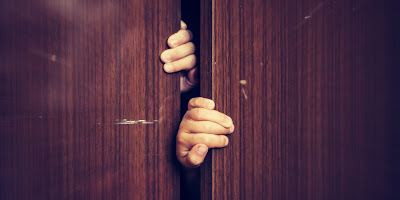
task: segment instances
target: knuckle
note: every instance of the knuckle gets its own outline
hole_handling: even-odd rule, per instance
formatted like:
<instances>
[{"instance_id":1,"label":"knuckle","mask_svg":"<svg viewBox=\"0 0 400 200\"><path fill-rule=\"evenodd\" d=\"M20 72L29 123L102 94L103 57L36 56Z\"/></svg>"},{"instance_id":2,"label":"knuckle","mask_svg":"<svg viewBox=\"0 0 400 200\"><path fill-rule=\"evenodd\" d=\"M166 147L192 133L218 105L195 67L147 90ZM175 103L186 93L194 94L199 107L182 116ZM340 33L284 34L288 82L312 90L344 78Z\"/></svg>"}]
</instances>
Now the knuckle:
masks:
<instances>
[{"instance_id":1,"label":"knuckle","mask_svg":"<svg viewBox=\"0 0 400 200\"><path fill-rule=\"evenodd\" d=\"M208 103L210 109L211 108L215 108L215 102L214 101L210 99L206 99Z\"/></svg>"},{"instance_id":2,"label":"knuckle","mask_svg":"<svg viewBox=\"0 0 400 200\"><path fill-rule=\"evenodd\" d=\"M165 51L163 51L160 56L161 60L164 62L168 61L166 60L168 56L167 57L168 51L167 50Z\"/></svg>"},{"instance_id":3,"label":"knuckle","mask_svg":"<svg viewBox=\"0 0 400 200\"><path fill-rule=\"evenodd\" d=\"M173 40L178 38L179 36L178 37L178 32L173 34L168 38L168 42L171 43Z\"/></svg>"},{"instance_id":4,"label":"knuckle","mask_svg":"<svg viewBox=\"0 0 400 200\"><path fill-rule=\"evenodd\" d=\"M230 134L229 131L231 130L228 128L223 128L223 131L220 132L225 135Z\"/></svg>"},{"instance_id":5,"label":"knuckle","mask_svg":"<svg viewBox=\"0 0 400 200\"><path fill-rule=\"evenodd\" d=\"M192 32L190 30L186 30L186 33L187 31L189 41L191 41L193 37L193 36Z\"/></svg>"},{"instance_id":6,"label":"knuckle","mask_svg":"<svg viewBox=\"0 0 400 200\"><path fill-rule=\"evenodd\" d=\"M209 144L211 140L210 137L209 137L205 135L201 136L201 139L200 140L202 144L206 144L208 147L208 143Z\"/></svg>"},{"instance_id":7,"label":"knuckle","mask_svg":"<svg viewBox=\"0 0 400 200\"><path fill-rule=\"evenodd\" d=\"M183 118L180 124L180 127L183 127L186 121L190 119L190 111L187 111L183 117Z\"/></svg>"},{"instance_id":8,"label":"knuckle","mask_svg":"<svg viewBox=\"0 0 400 200\"><path fill-rule=\"evenodd\" d=\"M183 138L181 134L178 134L176 138L176 142L178 145L182 145L185 144L186 140L185 142L184 136Z\"/></svg>"},{"instance_id":9,"label":"knuckle","mask_svg":"<svg viewBox=\"0 0 400 200\"><path fill-rule=\"evenodd\" d=\"M212 127L209 123L205 123L203 126L203 127L206 132L210 132L212 128Z\"/></svg>"},{"instance_id":10,"label":"knuckle","mask_svg":"<svg viewBox=\"0 0 400 200\"><path fill-rule=\"evenodd\" d=\"M195 116L194 111L194 109L193 109L189 111L188 110L186 114L188 118L189 119L194 120Z\"/></svg>"},{"instance_id":11,"label":"knuckle","mask_svg":"<svg viewBox=\"0 0 400 200\"><path fill-rule=\"evenodd\" d=\"M191 110L190 113L190 118L194 120L198 120L200 117L202 113L201 109L199 108L195 108Z\"/></svg>"},{"instance_id":12,"label":"knuckle","mask_svg":"<svg viewBox=\"0 0 400 200\"><path fill-rule=\"evenodd\" d=\"M197 57L196 56L192 54L190 58L190 64L192 67L196 65L197 61Z\"/></svg>"},{"instance_id":13,"label":"knuckle","mask_svg":"<svg viewBox=\"0 0 400 200\"><path fill-rule=\"evenodd\" d=\"M223 120L228 127L232 126L233 122L231 118L230 117L225 115L225 116L220 119Z\"/></svg>"},{"instance_id":14,"label":"knuckle","mask_svg":"<svg viewBox=\"0 0 400 200\"><path fill-rule=\"evenodd\" d=\"M225 128L225 135L231 134L231 128L229 127L227 128Z\"/></svg>"},{"instance_id":15,"label":"knuckle","mask_svg":"<svg viewBox=\"0 0 400 200\"><path fill-rule=\"evenodd\" d=\"M181 38L185 39L186 41L189 37L189 34L187 29L181 29L179 32Z\"/></svg>"},{"instance_id":16,"label":"knuckle","mask_svg":"<svg viewBox=\"0 0 400 200\"><path fill-rule=\"evenodd\" d=\"M193 42L189 42L188 45L188 47L191 52L195 52L196 48Z\"/></svg>"}]
</instances>

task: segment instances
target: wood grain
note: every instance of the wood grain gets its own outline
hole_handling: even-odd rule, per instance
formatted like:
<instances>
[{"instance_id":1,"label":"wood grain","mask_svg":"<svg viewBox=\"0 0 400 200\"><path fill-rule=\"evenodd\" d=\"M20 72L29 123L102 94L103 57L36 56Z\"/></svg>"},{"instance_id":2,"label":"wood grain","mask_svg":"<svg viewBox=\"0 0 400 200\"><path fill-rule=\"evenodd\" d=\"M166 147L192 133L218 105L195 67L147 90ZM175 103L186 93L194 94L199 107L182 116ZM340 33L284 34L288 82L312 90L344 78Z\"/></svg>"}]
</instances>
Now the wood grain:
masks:
<instances>
[{"instance_id":1,"label":"wood grain","mask_svg":"<svg viewBox=\"0 0 400 200\"><path fill-rule=\"evenodd\" d=\"M212 27L213 23L213 19L212 0L200 0L200 43L199 47L200 51L200 61L199 65L200 71L200 92L201 96L209 99L213 99L213 72L213 58L212 52L213 42L213 29ZM200 199L212 199L213 191L213 185L214 183L212 179L213 169L213 160L212 158L213 154L213 150L209 150L205 159L203 163L200 167L200 189Z\"/></svg>"},{"instance_id":2,"label":"wood grain","mask_svg":"<svg viewBox=\"0 0 400 200\"><path fill-rule=\"evenodd\" d=\"M1 1L0 14L1 101L0 176L0 199L179 199L179 171L174 152L174 138L179 121L179 78L178 74L168 75L163 72L159 54L167 48L166 41L169 35L179 30L180 12L180 0L129 0L111 1L43 0L39 1L17 0L15 1ZM125 119L129 121L146 120L135 124L117 124Z\"/></svg>"},{"instance_id":3,"label":"wood grain","mask_svg":"<svg viewBox=\"0 0 400 200\"><path fill-rule=\"evenodd\" d=\"M211 97L216 103L216 109L232 117L235 124L235 131L230 138L230 145L223 149L214 149L202 169L202 199L308 199L392 199L397 187L392 187L395 182L390 173L398 169L393 163L395 146L391 140L395 138L391 110L393 106L392 96L397 93L390 74L395 63L397 35L393 34L395 16L392 1L301 0L268 1L258 0L204 0L201 4L202 23L201 54L202 96ZM247 84L241 84L240 80L245 80Z\"/></svg>"}]
</instances>

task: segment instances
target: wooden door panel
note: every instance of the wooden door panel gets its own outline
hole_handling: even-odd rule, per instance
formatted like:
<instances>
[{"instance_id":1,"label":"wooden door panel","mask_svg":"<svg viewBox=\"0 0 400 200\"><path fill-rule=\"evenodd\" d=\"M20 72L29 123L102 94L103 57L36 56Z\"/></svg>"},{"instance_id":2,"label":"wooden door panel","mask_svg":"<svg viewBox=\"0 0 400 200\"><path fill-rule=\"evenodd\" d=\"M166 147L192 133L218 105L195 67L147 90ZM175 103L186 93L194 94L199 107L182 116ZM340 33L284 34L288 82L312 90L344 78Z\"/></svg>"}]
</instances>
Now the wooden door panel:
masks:
<instances>
[{"instance_id":1,"label":"wooden door panel","mask_svg":"<svg viewBox=\"0 0 400 200\"><path fill-rule=\"evenodd\" d=\"M327 1L313 0L305 1L289 0L285 1L243 0L201 1L202 16L201 59L202 95L213 99L216 103L216 109L231 116L235 125L235 132L231 135L228 148L214 149L202 169L202 199L386 199L391 197L390 167L392 146L391 101L392 92L390 71L394 65L394 42L392 4L388 1Z\"/></svg>"},{"instance_id":2,"label":"wooden door panel","mask_svg":"<svg viewBox=\"0 0 400 200\"><path fill-rule=\"evenodd\" d=\"M167 48L166 41L169 35L179 30L180 8L180 0L160 0L142 1L134 0L112 1L92 1L46 0L38 1L18 0L16 1L1 1L1 53L1 166L0 193L2 199L179 199L179 175L174 154L174 138L179 120L179 101L180 97L178 75L168 75L163 72L159 54Z\"/></svg>"}]
</instances>

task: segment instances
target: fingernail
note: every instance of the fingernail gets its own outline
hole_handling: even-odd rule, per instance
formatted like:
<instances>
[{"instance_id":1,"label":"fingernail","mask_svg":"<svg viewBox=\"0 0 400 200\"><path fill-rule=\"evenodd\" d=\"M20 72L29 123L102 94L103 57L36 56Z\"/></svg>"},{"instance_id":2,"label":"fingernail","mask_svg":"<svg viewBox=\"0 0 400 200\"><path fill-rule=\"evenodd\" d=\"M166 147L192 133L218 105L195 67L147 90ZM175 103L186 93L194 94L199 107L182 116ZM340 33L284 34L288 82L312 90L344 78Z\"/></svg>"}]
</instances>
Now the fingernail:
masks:
<instances>
[{"instance_id":1,"label":"fingernail","mask_svg":"<svg viewBox=\"0 0 400 200\"><path fill-rule=\"evenodd\" d=\"M230 132L231 134L234 130L234 126L233 124L230 128Z\"/></svg>"},{"instance_id":2,"label":"fingernail","mask_svg":"<svg viewBox=\"0 0 400 200\"><path fill-rule=\"evenodd\" d=\"M203 155L207 152L207 148L203 146L198 147L198 151L197 149L198 154Z\"/></svg>"},{"instance_id":3,"label":"fingernail","mask_svg":"<svg viewBox=\"0 0 400 200\"><path fill-rule=\"evenodd\" d=\"M173 71L173 67L171 63L168 63L164 64L164 70L169 73L171 73Z\"/></svg>"},{"instance_id":4,"label":"fingernail","mask_svg":"<svg viewBox=\"0 0 400 200\"><path fill-rule=\"evenodd\" d=\"M225 146L227 146L229 142L229 139L227 137L225 140Z\"/></svg>"}]
</instances>

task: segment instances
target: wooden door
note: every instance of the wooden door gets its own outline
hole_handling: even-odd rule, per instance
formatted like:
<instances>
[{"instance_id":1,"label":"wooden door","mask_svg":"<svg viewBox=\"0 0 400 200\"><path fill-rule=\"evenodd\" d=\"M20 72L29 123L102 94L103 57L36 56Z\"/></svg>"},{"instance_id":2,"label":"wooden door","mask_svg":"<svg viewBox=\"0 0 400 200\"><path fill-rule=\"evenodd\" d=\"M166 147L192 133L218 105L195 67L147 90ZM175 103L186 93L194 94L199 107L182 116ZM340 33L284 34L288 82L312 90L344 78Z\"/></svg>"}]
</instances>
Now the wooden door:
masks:
<instances>
[{"instance_id":1,"label":"wooden door","mask_svg":"<svg viewBox=\"0 0 400 200\"><path fill-rule=\"evenodd\" d=\"M167 48L166 41L169 35L179 30L180 16L180 0L122 0L118 1L62 0L42 0L38 1L22 0L8 1L2 0L0 8L0 56L1 62L0 79L1 83L0 174L0 199L179 199L179 169L175 158L174 139L179 121L180 96L178 74L164 74L159 57L160 53Z\"/></svg>"},{"instance_id":2,"label":"wooden door","mask_svg":"<svg viewBox=\"0 0 400 200\"><path fill-rule=\"evenodd\" d=\"M364 1L335 0L292 0L276 1L254 0L203 0L201 4L201 94L216 101L216 109L232 117L235 125L235 131L230 137L229 147L212 150L201 170L201 185L202 199L308 199L392 199L396 193L395 168L396 158L394 142L395 137L392 110L395 106L394 98L398 90L392 75L399 54L396 23L398 16L394 2L373 0Z\"/></svg>"}]
</instances>

